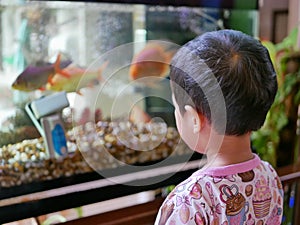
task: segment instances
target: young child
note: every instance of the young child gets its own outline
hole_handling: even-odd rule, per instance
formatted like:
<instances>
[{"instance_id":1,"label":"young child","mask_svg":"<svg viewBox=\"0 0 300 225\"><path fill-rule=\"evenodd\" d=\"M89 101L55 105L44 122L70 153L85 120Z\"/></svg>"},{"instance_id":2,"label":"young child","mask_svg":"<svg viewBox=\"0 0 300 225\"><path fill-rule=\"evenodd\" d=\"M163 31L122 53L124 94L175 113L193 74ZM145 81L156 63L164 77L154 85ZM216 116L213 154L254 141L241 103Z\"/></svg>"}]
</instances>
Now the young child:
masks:
<instances>
[{"instance_id":1,"label":"young child","mask_svg":"<svg viewBox=\"0 0 300 225\"><path fill-rule=\"evenodd\" d=\"M185 44L175 55L170 66L170 74L176 122L179 133L188 146L195 151L206 155L207 162L204 167L198 170L174 189L165 200L158 213L155 225L177 225L181 224L212 225L277 225L281 223L283 207L283 192L281 183L277 174L270 164L260 159L258 155L252 153L250 143L250 134L262 126L268 111L273 102L277 89L276 75L267 50L259 41L241 32L232 30L221 30L206 33Z\"/></svg>"}]
</instances>

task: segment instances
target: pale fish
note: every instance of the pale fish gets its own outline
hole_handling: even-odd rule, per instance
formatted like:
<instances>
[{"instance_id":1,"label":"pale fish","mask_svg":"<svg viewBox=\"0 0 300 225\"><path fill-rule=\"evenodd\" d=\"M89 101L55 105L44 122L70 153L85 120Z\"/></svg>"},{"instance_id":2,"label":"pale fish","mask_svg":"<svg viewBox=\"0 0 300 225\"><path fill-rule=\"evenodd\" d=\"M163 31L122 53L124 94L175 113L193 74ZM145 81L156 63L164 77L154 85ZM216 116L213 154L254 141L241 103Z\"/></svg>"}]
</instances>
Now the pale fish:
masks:
<instances>
[{"instance_id":1,"label":"pale fish","mask_svg":"<svg viewBox=\"0 0 300 225\"><path fill-rule=\"evenodd\" d=\"M69 75L69 77L65 77L60 75L59 73L54 75L51 80L47 83L46 88L48 90L54 91L58 91L75 92L80 93L80 89L84 88L85 87L93 87L94 85L98 85L99 83L103 81L102 73L103 71L106 67L108 63L109 62L106 62L96 70L89 70L85 68L79 67L74 65L70 65L64 69L63 68L63 72Z\"/></svg>"}]
</instances>

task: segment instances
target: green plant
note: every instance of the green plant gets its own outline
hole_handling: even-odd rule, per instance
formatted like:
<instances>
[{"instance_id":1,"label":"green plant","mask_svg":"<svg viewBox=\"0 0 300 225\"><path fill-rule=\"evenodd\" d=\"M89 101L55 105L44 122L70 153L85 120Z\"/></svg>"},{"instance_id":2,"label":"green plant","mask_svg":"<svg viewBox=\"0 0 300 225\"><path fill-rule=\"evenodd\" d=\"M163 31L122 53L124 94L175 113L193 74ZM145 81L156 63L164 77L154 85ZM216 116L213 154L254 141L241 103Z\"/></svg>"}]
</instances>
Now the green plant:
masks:
<instances>
[{"instance_id":1,"label":"green plant","mask_svg":"<svg viewBox=\"0 0 300 225\"><path fill-rule=\"evenodd\" d=\"M41 224L42 225L50 225L54 223L63 223L67 221L66 218L62 217L64 216L58 215L54 215L50 217Z\"/></svg>"},{"instance_id":2,"label":"green plant","mask_svg":"<svg viewBox=\"0 0 300 225\"><path fill-rule=\"evenodd\" d=\"M252 133L252 145L263 159L268 161L275 167L286 165L292 163L295 156L294 147L296 140L296 128L297 112L300 101L300 67L300 51L297 45L298 29L294 29L281 43L275 44L269 41L262 41L262 44L268 49L277 74L278 86L278 91L273 104L267 116L264 126L258 131Z\"/></svg>"},{"instance_id":3,"label":"green plant","mask_svg":"<svg viewBox=\"0 0 300 225\"><path fill-rule=\"evenodd\" d=\"M24 126L34 126L34 125L30 118L27 114L24 108L17 108L14 115L8 118L8 120L13 126L13 128L16 128Z\"/></svg>"},{"instance_id":4,"label":"green plant","mask_svg":"<svg viewBox=\"0 0 300 225\"><path fill-rule=\"evenodd\" d=\"M16 109L15 114L7 118L5 122L5 129L2 127L0 127L0 147L4 146L5 145L12 144L23 141L23 140L27 139L31 139L40 137L40 135L27 114L24 109L20 108Z\"/></svg>"}]
</instances>

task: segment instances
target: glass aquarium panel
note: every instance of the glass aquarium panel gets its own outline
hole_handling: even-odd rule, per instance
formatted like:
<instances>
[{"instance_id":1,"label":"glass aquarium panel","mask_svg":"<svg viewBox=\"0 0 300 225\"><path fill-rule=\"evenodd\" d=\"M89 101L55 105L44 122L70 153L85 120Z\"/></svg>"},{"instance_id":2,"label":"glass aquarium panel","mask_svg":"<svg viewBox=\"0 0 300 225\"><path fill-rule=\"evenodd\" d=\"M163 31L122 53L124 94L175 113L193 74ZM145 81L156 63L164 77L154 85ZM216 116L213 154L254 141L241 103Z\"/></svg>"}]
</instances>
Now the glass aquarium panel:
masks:
<instances>
[{"instance_id":1,"label":"glass aquarium panel","mask_svg":"<svg viewBox=\"0 0 300 225\"><path fill-rule=\"evenodd\" d=\"M180 139L175 126L168 76L168 66L172 57L180 46L198 35L208 31L229 28L239 29L253 36L257 36L257 9L231 9L216 7L157 6L140 4L42 1L0 1L1 8L0 47L1 56L0 73L0 164L9 168L14 167L18 171L24 171L25 162L33 162L65 156L62 152L51 149L66 142L63 150L73 154L82 145L82 149L106 146L117 159L131 164L165 158L172 153L174 146L181 146L181 154L185 154L183 145L179 145ZM157 123L166 136L158 153L149 154L128 150L128 155L117 151L127 149L126 143L148 150L148 146L160 146L156 139L162 140L161 133L151 139L148 134L153 134ZM157 64L137 66L138 59L149 56L148 61L164 59ZM114 137L119 133L136 141L125 143ZM100 168L119 165L106 161ZM33 106L37 107L37 112L46 111L41 117L36 116ZM91 170L84 168L78 168L77 173ZM91 131L96 131L96 136L90 135ZM73 156L74 164L79 159ZM42 179L51 179L46 174ZM132 132L130 137L124 134ZM87 154L92 159L94 155ZM151 72L154 67L155 75ZM67 101L62 97L66 95ZM27 111L32 110L32 115Z\"/></svg>"}]
</instances>

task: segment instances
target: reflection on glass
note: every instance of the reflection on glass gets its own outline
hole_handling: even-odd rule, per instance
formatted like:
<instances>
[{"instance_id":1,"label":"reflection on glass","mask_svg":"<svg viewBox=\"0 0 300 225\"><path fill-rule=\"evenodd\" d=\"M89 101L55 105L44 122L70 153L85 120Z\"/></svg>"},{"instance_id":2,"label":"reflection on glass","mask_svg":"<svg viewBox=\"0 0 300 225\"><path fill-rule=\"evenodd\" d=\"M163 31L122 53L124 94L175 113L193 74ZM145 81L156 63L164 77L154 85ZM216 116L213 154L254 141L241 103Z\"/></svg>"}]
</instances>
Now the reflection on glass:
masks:
<instances>
[{"instance_id":1,"label":"reflection on glass","mask_svg":"<svg viewBox=\"0 0 300 225\"><path fill-rule=\"evenodd\" d=\"M77 151L75 136L71 133L74 126L84 130L91 126L83 127L92 122L97 123L100 139L110 146L117 146L122 149L119 142L114 142L114 134L107 135L102 132L121 131L115 124L120 121L135 130L143 132L144 127L136 125L132 126L126 122L141 123L157 121L163 122L170 126L168 140L164 145L168 153L172 152L172 146L178 142L178 134L176 133L167 70L157 74L150 71L170 62L171 57L179 47L196 36L208 31L227 28L239 29L254 36L257 34L257 11L215 8L159 6L136 4L123 4L37 1L20 4L8 1L1 1L1 24L0 37L1 41L0 90L0 141L1 165L14 164L21 167L26 161L38 161L47 158L47 154L42 147L43 143L39 133L24 109L26 104L46 95L61 91L67 91L70 107L63 110L62 116L67 134L69 152ZM137 77L150 78L148 83L130 76L133 60L138 55L158 63L138 70L143 72ZM129 157L132 163L143 162L147 159L165 158L168 154L161 149L160 155L143 155L143 160L138 158L137 153L133 158L118 154L117 150L110 149L111 153L126 161ZM22 79L18 79L18 86L12 89L13 84L22 73ZM148 45L151 40L159 41L154 45ZM91 171L87 166L78 171ZM155 52L164 53L161 58ZM104 144L98 141L95 145ZM14 153L7 150L13 148ZM111 128L106 124L111 122ZM86 137L79 136L86 141ZM241 25L241 14L243 19Z\"/></svg>"}]
</instances>

